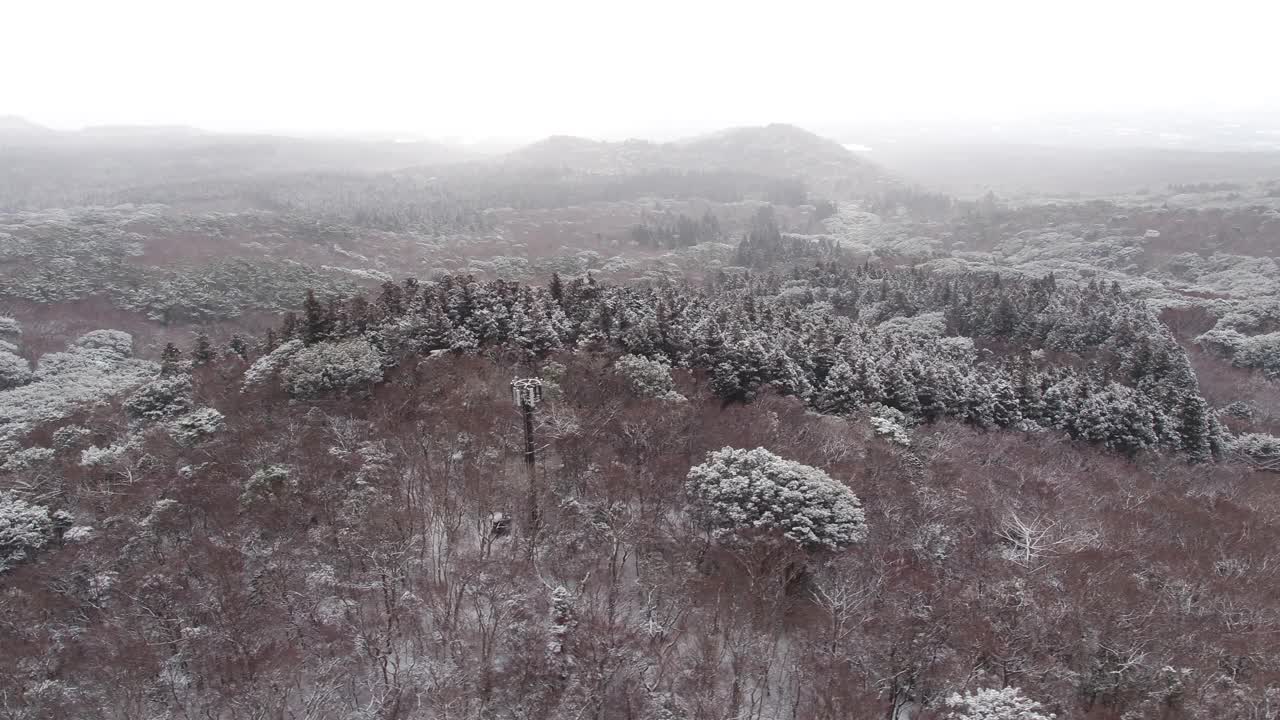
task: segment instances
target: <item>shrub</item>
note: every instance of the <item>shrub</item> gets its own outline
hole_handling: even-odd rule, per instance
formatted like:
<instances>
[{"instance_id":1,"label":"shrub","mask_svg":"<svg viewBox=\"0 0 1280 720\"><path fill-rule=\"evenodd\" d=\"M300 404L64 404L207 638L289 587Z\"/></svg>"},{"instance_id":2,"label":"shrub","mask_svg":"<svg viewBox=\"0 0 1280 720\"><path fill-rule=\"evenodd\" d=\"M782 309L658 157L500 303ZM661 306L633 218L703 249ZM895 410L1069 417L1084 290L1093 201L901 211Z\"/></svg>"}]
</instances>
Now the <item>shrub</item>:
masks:
<instances>
[{"instance_id":1,"label":"shrub","mask_svg":"<svg viewBox=\"0 0 1280 720\"><path fill-rule=\"evenodd\" d=\"M962 696L954 692L945 702L953 710L948 715L949 720L1053 720L1054 714L1044 712L1041 703L1024 696L1019 688L1008 687L1001 689L981 689L974 693L967 692Z\"/></svg>"},{"instance_id":2,"label":"shrub","mask_svg":"<svg viewBox=\"0 0 1280 720\"><path fill-rule=\"evenodd\" d=\"M91 430L82 426L73 424L60 428L53 433L52 438L54 447L60 449L70 449L76 447L86 440L93 434Z\"/></svg>"},{"instance_id":3,"label":"shrub","mask_svg":"<svg viewBox=\"0 0 1280 720\"><path fill-rule=\"evenodd\" d=\"M22 332L21 325L14 318L6 316L0 316L0 339L9 339L15 341L21 336Z\"/></svg>"},{"instance_id":4,"label":"shrub","mask_svg":"<svg viewBox=\"0 0 1280 720\"><path fill-rule=\"evenodd\" d=\"M0 454L0 468L13 472L28 470L51 460L56 452L51 448L39 447L37 446Z\"/></svg>"},{"instance_id":5,"label":"shrub","mask_svg":"<svg viewBox=\"0 0 1280 720\"><path fill-rule=\"evenodd\" d=\"M273 464L256 470L244 484L240 498L242 504L248 505L258 501L273 497L279 498L295 484L288 467L283 465Z\"/></svg>"},{"instance_id":6,"label":"shrub","mask_svg":"<svg viewBox=\"0 0 1280 720\"><path fill-rule=\"evenodd\" d=\"M127 438L122 442L118 442L106 447L91 446L82 450L79 464L83 467L108 467L121 460L135 445L135 438Z\"/></svg>"},{"instance_id":7,"label":"shrub","mask_svg":"<svg viewBox=\"0 0 1280 720\"><path fill-rule=\"evenodd\" d=\"M1251 433L1238 436L1229 445L1230 452L1241 460L1255 466L1280 470L1280 438L1265 433Z\"/></svg>"},{"instance_id":8,"label":"shrub","mask_svg":"<svg viewBox=\"0 0 1280 720\"><path fill-rule=\"evenodd\" d=\"M707 461L690 469L685 489L693 501L697 518L719 535L746 530L779 531L786 538L804 546L837 548L858 542L865 537L865 518L858 498L846 487L819 469L784 459L762 448L748 450L725 448L708 454Z\"/></svg>"},{"instance_id":9,"label":"shrub","mask_svg":"<svg viewBox=\"0 0 1280 720\"><path fill-rule=\"evenodd\" d=\"M890 441L898 445L905 447L910 447L911 443L910 436L906 428L901 424L889 418L877 416L873 416L870 420L871 425L874 431L877 435L885 437Z\"/></svg>"},{"instance_id":10,"label":"shrub","mask_svg":"<svg viewBox=\"0 0 1280 720\"><path fill-rule=\"evenodd\" d=\"M382 380L382 355L366 340L359 338L337 342L324 342L302 348L290 357L282 372L282 378L286 389L292 396L301 398L314 397L326 392L354 390Z\"/></svg>"},{"instance_id":11,"label":"shrub","mask_svg":"<svg viewBox=\"0 0 1280 720\"><path fill-rule=\"evenodd\" d=\"M169 432L180 445L190 446L222 430L226 426L223 414L213 408L202 407L178 417L169 425Z\"/></svg>"}]
</instances>

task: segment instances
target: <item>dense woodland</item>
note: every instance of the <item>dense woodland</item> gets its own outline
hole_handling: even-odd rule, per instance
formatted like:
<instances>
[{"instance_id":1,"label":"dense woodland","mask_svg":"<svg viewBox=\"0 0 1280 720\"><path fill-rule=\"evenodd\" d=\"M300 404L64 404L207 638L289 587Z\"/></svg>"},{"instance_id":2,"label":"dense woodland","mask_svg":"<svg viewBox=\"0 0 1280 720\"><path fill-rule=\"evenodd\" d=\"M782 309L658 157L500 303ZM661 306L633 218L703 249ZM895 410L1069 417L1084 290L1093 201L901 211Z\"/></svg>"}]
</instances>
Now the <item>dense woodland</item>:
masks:
<instances>
[{"instance_id":1,"label":"dense woodland","mask_svg":"<svg viewBox=\"0 0 1280 720\"><path fill-rule=\"evenodd\" d=\"M548 140L493 164L335 170L292 158L285 174L225 170L220 178L185 175L162 157L106 189L128 205L76 208L99 181L66 185L66 195L7 194L0 223L0 717L11 718L794 719L997 720L1280 717L1279 580L1273 555L1280 538L1280 392L1275 386L1277 208L1263 187L1207 181L1106 200L1012 200L987 193L964 199L896 182L831 143L776 126L675 145ZM539 377L545 393L534 414L535 464L526 472L522 416L507 387L514 377Z\"/></svg>"}]
</instances>

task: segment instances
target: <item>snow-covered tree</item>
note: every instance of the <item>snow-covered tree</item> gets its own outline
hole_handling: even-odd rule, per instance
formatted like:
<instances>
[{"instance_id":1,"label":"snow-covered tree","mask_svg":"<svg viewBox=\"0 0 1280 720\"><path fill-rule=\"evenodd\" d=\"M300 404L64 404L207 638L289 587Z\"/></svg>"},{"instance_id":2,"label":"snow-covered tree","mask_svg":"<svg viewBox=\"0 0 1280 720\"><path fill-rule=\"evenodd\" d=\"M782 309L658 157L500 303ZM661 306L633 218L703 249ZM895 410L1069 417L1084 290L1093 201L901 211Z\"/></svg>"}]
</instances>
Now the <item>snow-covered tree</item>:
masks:
<instances>
[{"instance_id":1,"label":"snow-covered tree","mask_svg":"<svg viewBox=\"0 0 1280 720\"><path fill-rule=\"evenodd\" d=\"M706 462L690 468L685 488L693 503L697 518L718 535L748 531L773 531L803 546L837 548L858 542L866 536L865 520L859 499L851 490L819 469L782 458L762 448L747 450L727 447L708 454Z\"/></svg>"},{"instance_id":2,"label":"snow-covered tree","mask_svg":"<svg viewBox=\"0 0 1280 720\"><path fill-rule=\"evenodd\" d=\"M1000 689L981 689L975 692L954 693L946 699L946 704L952 711L946 716L950 720L1054 720L1054 714L1046 712L1041 703L1024 696L1019 688L1008 687Z\"/></svg>"},{"instance_id":3,"label":"snow-covered tree","mask_svg":"<svg viewBox=\"0 0 1280 720\"><path fill-rule=\"evenodd\" d=\"M290 490L296 483L288 466L276 464L271 464L256 470L243 485L240 502L246 505L259 501L271 498L280 498Z\"/></svg>"},{"instance_id":4,"label":"snow-covered tree","mask_svg":"<svg viewBox=\"0 0 1280 720\"><path fill-rule=\"evenodd\" d=\"M23 358L10 351L0 348L0 391L26 384L32 379L33 375L29 363Z\"/></svg>"},{"instance_id":5,"label":"snow-covered tree","mask_svg":"<svg viewBox=\"0 0 1280 720\"><path fill-rule=\"evenodd\" d=\"M837 415L845 415L858 409L866 400L859 386L859 380L851 364L842 357L828 372L824 386L815 399L817 409L825 413Z\"/></svg>"},{"instance_id":6,"label":"snow-covered tree","mask_svg":"<svg viewBox=\"0 0 1280 720\"><path fill-rule=\"evenodd\" d=\"M1228 449L1235 457L1257 467L1280 470L1280 438L1269 434L1261 433L1250 433L1237 436L1229 442Z\"/></svg>"},{"instance_id":7,"label":"snow-covered tree","mask_svg":"<svg viewBox=\"0 0 1280 720\"><path fill-rule=\"evenodd\" d=\"M89 350L99 350L113 354L122 358L132 357L133 347L133 339L131 335L125 332L117 330L94 330L80 337L73 342L74 347Z\"/></svg>"},{"instance_id":8,"label":"snow-covered tree","mask_svg":"<svg viewBox=\"0 0 1280 720\"><path fill-rule=\"evenodd\" d=\"M0 340L16 342L22 336L22 329L20 324L16 319L6 316L0 316Z\"/></svg>"},{"instance_id":9,"label":"snow-covered tree","mask_svg":"<svg viewBox=\"0 0 1280 720\"><path fill-rule=\"evenodd\" d=\"M674 391L674 382L671 375L671 367L665 363L635 355L624 355L615 362L615 368L628 382L634 392L640 396L675 400L684 398Z\"/></svg>"},{"instance_id":10,"label":"snow-covered tree","mask_svg":"<svg viewBox=\"0 0 1280 720\"><path fill-rule=\"evenodd\" d=\"M346 391L366 387L380 381L383 377L382 354L362 337L338 342L323 342L301 348L289 358L281 374L286 390L295 397L313 397L330 391Z\"/></svg>"},{"instance_id":11,"label":"snow-covered tree","mask_svg":"<svg viewBox=\"0 0 1280 720\"><path fill-rule=\"evenodd\" d=\"M30 383L0 391L0 441L23 435L38 424L62 419L90 404L104 400L155 377L158 368L154 363L130 358L120 350L133 345L128 334L115 331L100 331L85 336L73 343L66 352L49 353L40 357Z\"/></svg>"},{"instance_id":12,"label":"snow-covered tree","mask_svg":"<svg viewBox=\"0 0 1280 720\"><path fill-rule=\"evenodd\" d=\"M182 415L173 420L169 426L169 432L179 444L190 446L222 430L225 426L225 418L216 408L202 407Z\"/></svg>"},{"instance_id":13,"label":"snow-covered tree","mask_svg":"<svg viewBox=\"0 0 1280 720\"><path fill-rule=\"evenodd\" d=\"M276 347L253 363L245 372L243 384L245 389L261 386L266 383L282 370L291 357L303 348L303 342L297 338L286 342Z\"/></svg>"},{"instance_id":14,"label":"snow-covered tree","mask_svg":"<svg viewBox=\"0 0 1280 720\"><path fill-rule=\"evenodd\" d=\"M62 510L51 514L47 507L30 503L9 492L1 492L0 497L0 574L22 562L29 561L35 553L53 540L57 531L71 525L70 516Z\"/></svg>"},{"instance_id":15,"label":"snow-covered tree","mask_svg":"<svg viewBox=\"0 0 1280 720\"><path fill-rule=\"evenodd\" d=\"M215 358L215 354L210 339L204 332L196 334L190 354L193 365L199 366L206 364Z\"/></svg>"},{"instance_id":16,"label":"snow-covered tree","mask_svg":"<svg viewBox=\"0 0 1280 720\"><path fill-rule=\"evenodd\" d=\"M124 408L127 415L133 420L160 421L170 419L188 411L192 405L192 384L190 375L179 374L162 376L142 386L124 402Z\"/></svg>"}]
</instances>

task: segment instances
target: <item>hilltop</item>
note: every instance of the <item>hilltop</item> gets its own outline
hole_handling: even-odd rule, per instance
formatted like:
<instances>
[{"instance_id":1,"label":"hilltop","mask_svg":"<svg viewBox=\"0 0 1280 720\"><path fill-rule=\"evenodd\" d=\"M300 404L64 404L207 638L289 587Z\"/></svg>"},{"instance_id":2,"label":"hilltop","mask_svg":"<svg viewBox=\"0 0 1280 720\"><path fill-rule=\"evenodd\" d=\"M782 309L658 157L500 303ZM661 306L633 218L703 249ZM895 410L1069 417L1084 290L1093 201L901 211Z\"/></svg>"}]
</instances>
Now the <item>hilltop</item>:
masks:
<instances>
[{"instance_id":1,"label":"hilltop","mask_svg":"<svg viewBox=\"0 0 1280 720\"><path fill-rule=\"evenodd\" d=\"M565 168L584 173L625 174L659 171L724 171L803 179L814 192L831 197L848 197L865 194L891 184L891 179L881 168L857 156L837 142L792 125L773 124L765 126L733 128L706 135L668 143L656 143L644 140L609 142L570 136L553 136L508 154L505 159L509 164Z\"/></svg>"}]
</instances>

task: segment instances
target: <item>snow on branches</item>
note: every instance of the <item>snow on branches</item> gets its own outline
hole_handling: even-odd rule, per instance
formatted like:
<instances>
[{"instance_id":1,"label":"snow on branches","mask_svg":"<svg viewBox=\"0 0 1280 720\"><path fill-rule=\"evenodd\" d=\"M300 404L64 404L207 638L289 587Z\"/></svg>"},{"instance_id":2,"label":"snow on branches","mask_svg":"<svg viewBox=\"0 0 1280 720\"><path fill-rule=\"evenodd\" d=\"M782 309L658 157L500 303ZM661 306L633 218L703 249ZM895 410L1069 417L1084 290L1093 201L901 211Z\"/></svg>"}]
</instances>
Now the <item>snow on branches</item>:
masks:
<instances>
[{"instance_id":1,"label":"snow on branches","mask_svg":"<svg viewBox=\"0 0 1280 720\"><path fill-rule=\"evenodd\" d=\"M946 716L950 720L1052 720L1055 716L1051 713L1044 712L1042 704L1024 696L1019 688L1008 687L1000 689L981 689L975 692L967 692L962 696L956 692L947 698L946 703L953 710Z\"/></svg>"},{"instance_id":2,"label":"snow on branches","mask_svg":"<svg viewBox=\"0 0 1280 720\"><path fill-rule=\"evenodd\" d=\"M324 342L301 348L289 358L281 374L286 390L294 397L313 397L329 391L345 391L361 388L378 382L383 378L382 354L366 340L359 338L337 342Z\"/></svg>"},{"instance_id":3,"label":"snow on branches","mask_svg":"<svg viewBox=\"0 0 1280 720\"><path fill-rule=\"evenodd\" d=\"M726 447L708 454L707 461L690 469L685 488L694 505L696 517L718 536L745 531L759 530L780 532L785 538L807 547L825 547L834 549L858 542L866 536L865 520L859 499L848 488L819 469L782 458L762 448L747 450Z\"/></svg>"},{"instance_id":4,"label":"snow on branches","mask_svg":"<svg viewBox=\"0 0 1280 720\"><path fill-rule=\"evenodd\" d=\"M0 493L0 574L22 562L29 561L36 552L50 543L58 531L71 525L71 517L64 510L51 513L47 507L30 503L9 492Z\"/></svg>"},{"instance_id":5,"label":"snow on branches","mask_svg":"<svg viewBox=\"0 0 1280 720\"><path fill-rule=\"evenodd\" d=\"M671 375L671 366L659 360L652 360L641 356L628 354L621 357L615 363L615 368L627 380L633 391L640 396L682 402L685 398L674 390L674 382Z\"/></svg>"},{"instance_id":6,"label":"snow on branches","mask_svg":"<svg viewBox=\"0 0 1280 720\"><path fill-rule=\"evenodd\" d=\"M132 339L128 334L118 331L93 331L76 340L66 352L49 353L41 357L29 383L0 392L0 441L17 439L37 425L62 419L81 409L101 402L155 377L158 369L154 363L130 358Z\"/></svg>"}]
</instances>

